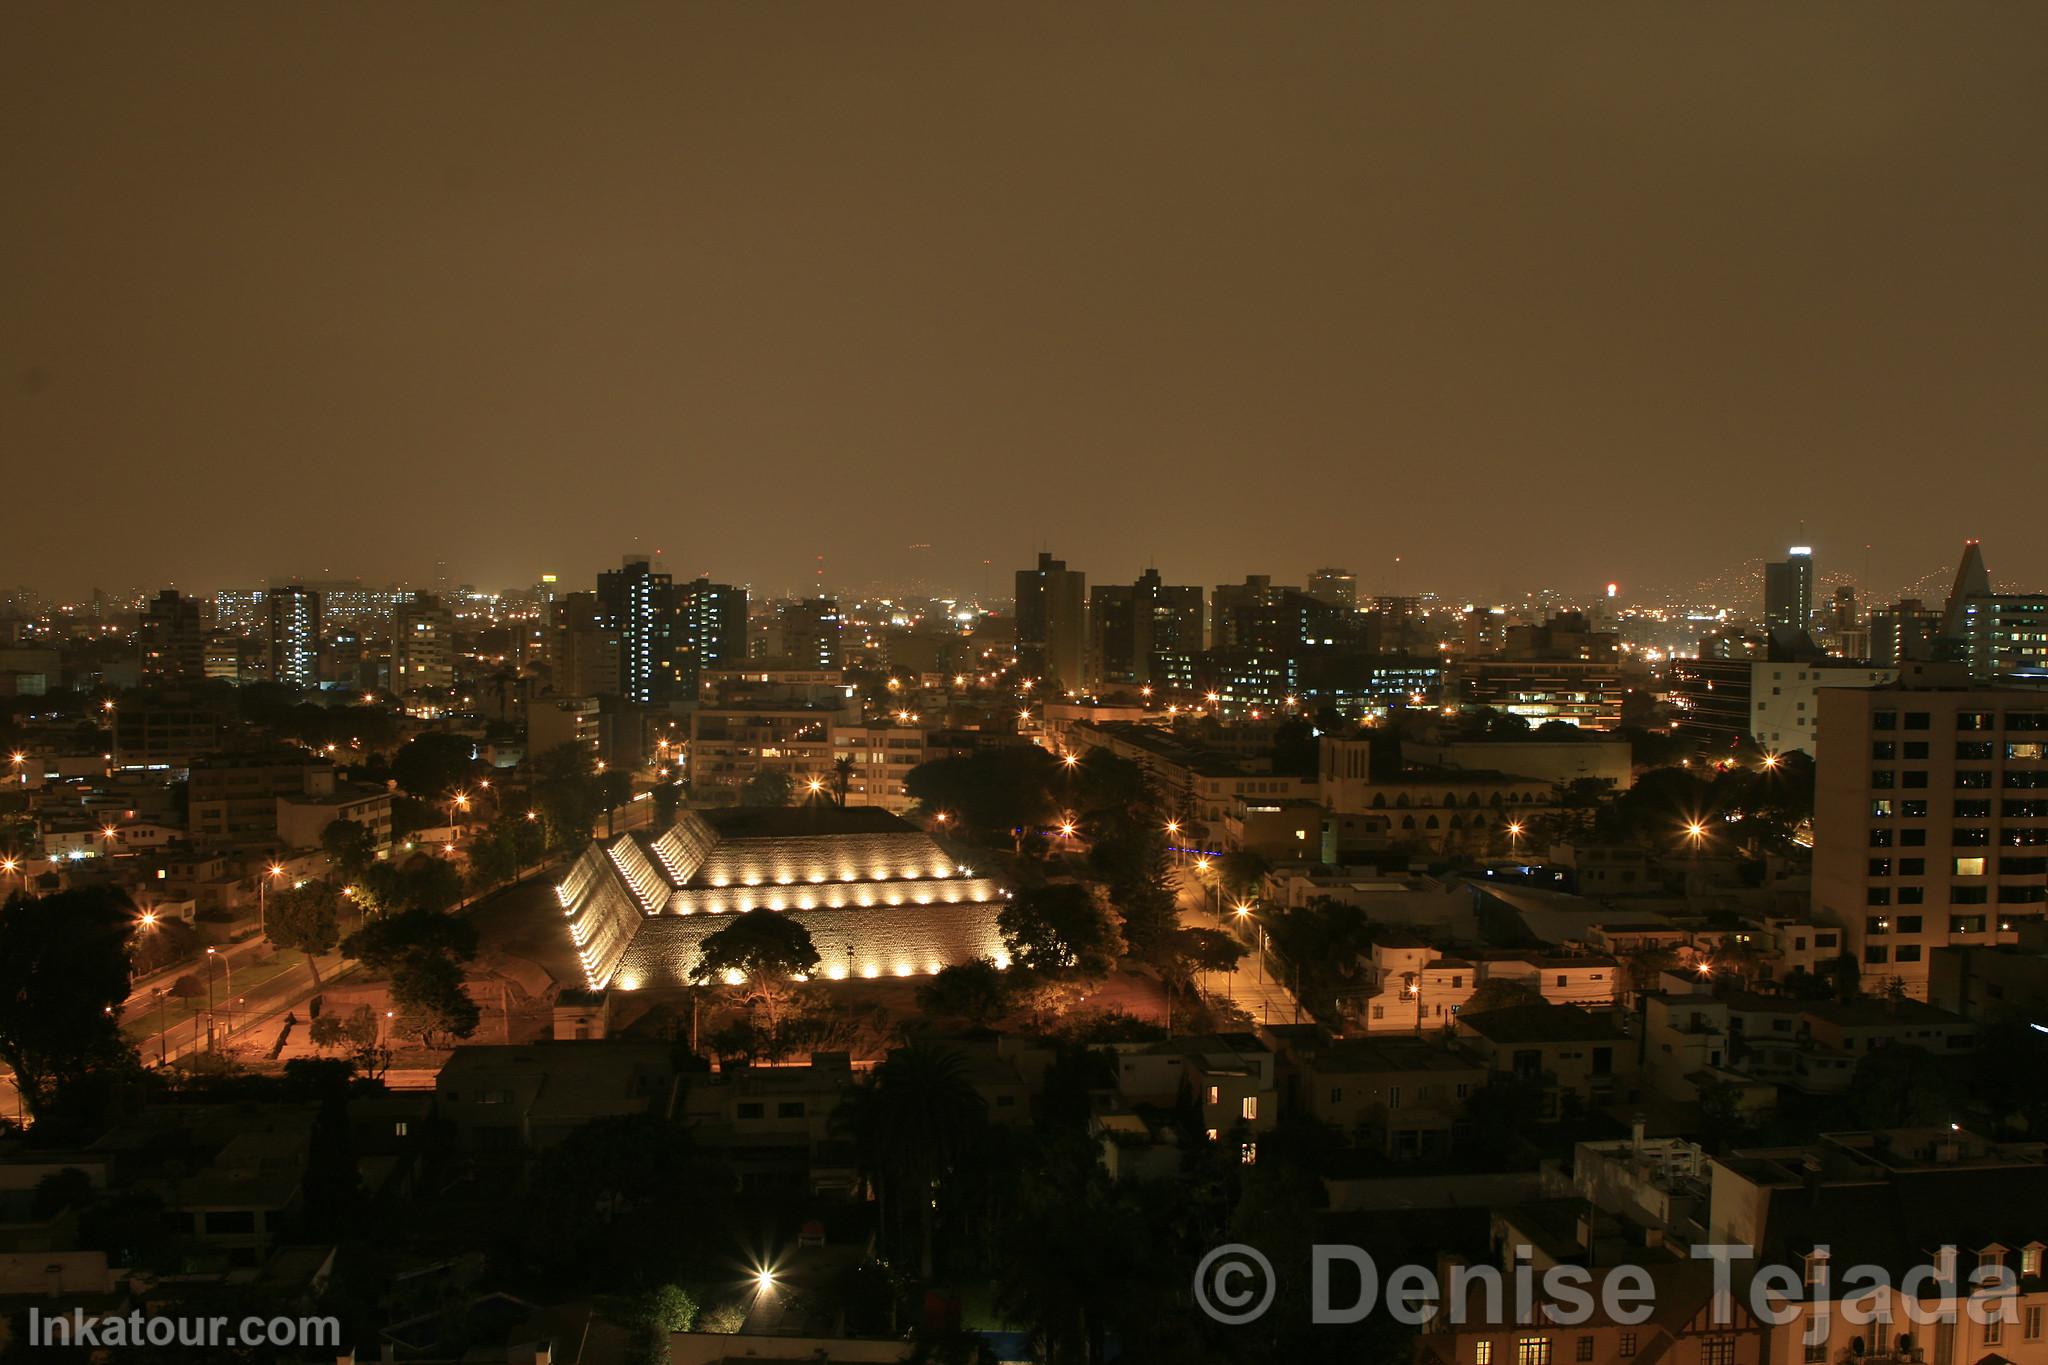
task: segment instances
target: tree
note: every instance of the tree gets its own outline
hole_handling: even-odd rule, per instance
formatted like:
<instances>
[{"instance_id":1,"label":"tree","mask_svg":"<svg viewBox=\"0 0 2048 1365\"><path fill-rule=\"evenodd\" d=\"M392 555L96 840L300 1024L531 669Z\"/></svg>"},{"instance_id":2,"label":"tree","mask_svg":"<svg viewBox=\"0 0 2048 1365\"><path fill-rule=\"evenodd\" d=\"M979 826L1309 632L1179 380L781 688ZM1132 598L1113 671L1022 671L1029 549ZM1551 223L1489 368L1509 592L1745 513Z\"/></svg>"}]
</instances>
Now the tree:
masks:
<instances>
[{"instance_id":1,"label":"tree","mask_svg":"<svg viewBox=\"0 0 2048 1365\"><path fill-rule=\"evenodd\" d=\"M1223 854L1214 864L1219 883L1225 895L1232 898L1241 899L1258 895L1261 890L1264 877L1271 869L1271 863L1258 853L1248 850L1233 850Z\"/></svg>"},{"instance_id":2,"label":"tree","mask_svg":"<svg viewBox=\"0 0 2048 1365\"><path fill-rule=\"evenodd\" d=\"M1504 1008L1543 1003L1543 997L1537 989L1523 982L1491 977L1479 983L1462 1009L1462 1014L1471 1015Z\"/></svg>"},{"instance_id":3,"label":"tree","mask_svg":"<svg viewBox=\"0 0 2048 1365\"><path fill-rule=\"evenodd\" d=\"M700 983L725 981L742 985L750 1002L758 999L767 1009L770 1030L774 1029L779 1005L788 996L796 976L807 976L816 969L821 959L807 929L794 918L762 907L734 917L723 927L707 936L700 945L700 957L692 975Z\"/></svg>"},{"instance_id":4,"label":"tree","mask_svg":"<svg viewBox=\"0 0 2048 1365\"><path fill-rule=\"evenodd\" d=\"M392 761L392 775L401 788L416 797L430 801L439 801L463 785L474 771L475 753L473 741L463 736L439 733L417 735L399 751Z\"/></svg>"},{"instance_id":5,"label":"tree","mask_svg":"<svg viewBox=\"0 0 2048 1365\"><path fill-rule=\"evenodd\" d=\"M694 1297L674 1283L658 1284L635 1303L634 1339L628 1359L634 1365L665 1365L670 1359L670 1337L675 1333L688 1331L698 1317L699 1307Z\"/></svg>"},{"instance_id":6,"label":"tree","mask_svg":"<svg viewBox=\"0 0 2048 1365\"><path fill-rule=\"evenodd\" d=\"M596 779L598 805L606 817L608 837L611 832L612 815L616 808L631 803L633 787L631 774L625 770L613 768L600 772Z\"/></svg>"},{"instance_id":7,"label":"tree","mask_svg":"<svg viewBox=\"0 0 2048 1365\"><path fill-rule=\"evenodd\" d=\"M1631 997L1653 990L1661 974L1677 969L1681 965L1679 955L1673 948L1662 946L1646 946L1624 954L1621 961L1622 975Z\"/></svg>"},{"instance_id":8,"label":"tree","mask_svg":"<svg viewBox=\"0 0 2048 1365\"><path fill-rule=\"evenodd\" d=\"M339 819L330 823L322 833L321 842L331 873L344 885L358 882L376 860L376 845L374 837L366 827L351 820Z\"/></svg>"},{"instance_id":9,"label":"tree","mask_svg":"<svg viewBox=\"0 0 2048 1365\"><path fill-rule=\"evenodd\" d=\"M990 846L1011 843L1014 830L1027 830L1047 822L1056 810L1052 789L1059 763L1049 752L1036 746L1006 746L921 764L905 776L906 791L928 812L946 812L962 833Z\"/></svg>"},{"instance_id":10,"label":"tree","mask_svg":"<svg viewBox=\"0 0 2048 1365\"><path fill-rule=\"evenodd\" d=\"M1953 1062L1909 1044L1891 1043L1868 1051L1857 1063L1849 1091L1861 1126L1874 1131L1894 1128L1943 1126L1953 1121L1973 1099L1965 1088L1967 1079Z\"/></svg>"},{"instance_id":11,"label":"tree","mask_svg":"<svg viewBox=\"0 0 2048 1365\"><path fill-rule=\"evenodd\" d=\"M1298 996L1306 1010L1327 1020L1336 1016L1338 997L1362 985L1362 957L1369 952L1377 932L1360 906L1321 895L1300 906L1274 906L1262 912L1271 950L1293 968Z\"/></svg>"},{"instance_id":12,"label":"tree","mask_svg":"<svg viewBox=\"0 0 2048 1365\"><path fill-rule=\"evenodd\" d=\"M1225 931L1207 928L1182 928L1175 933L1175 947L1167 974L1169 983L1184 989L1191 987L1200 972L1223 973L1233 971L1249 949Z\"/></svg>"},{"instance_id":13,"label":"tree","mask_svg":"<svg viewBox=\"0 0 2048 1365\"><path fill-rule=\"evenodd\" d=\"M1830 983L1838 1000L1846 1003L1855 999L1861 994L1861 968L1853 954L1845 952L1821 964L1821 973Z\"/></svg>"},{"instance_id":14,"label":"tree","mask_svg":"<svg viewBox=\"0 0 2048 1365\"><path fill-rule=\"evenodd\" d=\"M390 993L396 1014L395 1027L429 1049L472 1036L480 1021L480 1011L465 991L461 969L449 958L436 954L416 954L401 962L392 974Z\"/></svg>"},{"instance_id":15,"label":"tree","mask_svg":"<svg viewBox=\"0 0 2048 1365\"><path fill-rule=\"evenodd\" d=\"M316 987L321 983L316 957L333 949L339 941L339 895L332 883L316 879L269 896L266 920L266 937L275 947L304 952Z\"/></svg>"},{"instance_id":16,"label":"tree","mask_svg":"<svg viewBox=\"0 0 2048 1365\"><path fill-rule=\"evenodd\" d=\"M756 773L745 782L741 789L741 804L746 806L783 807L790 805L794 792L794 784L788 774L778 771L768 770Z\"/></svg>"},{"instance_id":17,"label":"tree","mask_svg":"<svg viewBox=\"0 0 2048 1365\"><path fill-rule=\"evenodd\" d=\"M531 1280L572 1290L595 1287L610 1292L620 1285L686 1283L728 1274L722 1237L678 1235L675 1211L686 1208L705 1228L722 1228L736 1182L730 1170L694 1145L687 1130L649 1113L599 1119L575 1129L537 1158L519 1221L519 1245Z\"/></svg>"},{"instance_id":18,"label":"tree","mask_svg":"<svg viewBox=\"0 0 2048 1365\"><path fill-rule=\"evenodd\" d=\"M402 864L378 863L370 868L357 890L368 906L373 906L386 916L414 911L441 914L451 909L461 900L464 888L462 875L453 862L419 854Z\"/></svg>"},{"instance_id":19,"label":"tree","mask_svg":"<svg viewBox=\"0 0 2048 1365\"><path fill-rule=\"evenodd\" d=\"M498 886L515 880L530 866L537 866L545 855L546 836L539 819L529 819L523 814L502 814L472 839L468 854L473 882L479 887Z\"/></svg>"},{"instance_id":20,"label":"tree","mask_svg":"<svg viewBox=\"0 0 2048 1365\"><path fill-rule=\"evenodd\" d=\"M479 934L468 919L426 910L411 910L373 920L342 941L342 952L374 970L391 970L415 955L440 955L462 963L475 959Z\"/></svg>"},{"instance_id":21,"label":"tree","mask_svg":"<svg viewBox=\"0 0 2048 1365\"><path fill-rule=\"evenodd\" d=\"M940 1186L986 1125L986 1106L968 1078L964 1061L958 1052L925 1042L915 1042L892 1053L875 1071L869 1085L850 1094L840 1123L852 1131L865 1168L879 1184L878 1197L894 1202L908 1198L918 1209L920 1274L928 1282L934 1271L933 1214Z\"/></svg>"},{"instance_id":22,"label":"tree","mask_svg":"<svg viewBox=\"0 0 2048 1365\"><path fill-rule=\"evenodd\" d=\"M657 831L665 831L675 823L681 800L681 789L676 783L664 781L654 786L652 798L654 806L655 827Z\"/></svg>"},{"instance_id":23,"label":"tree","mask_svg":"<svg viewBox=\"0 0 2048 1365\"><path fill-rule=\"evenodd\" d=\"M134 1063L134 1052L119 1030L119 1015L130 988L128 944L133 928L133 905L123 893L110 887L87 887L31 899L16 893L0 909L0 1057L13 1071L22 1103L37 1122L92 1072Z\"/></svg>"},{"instance_id":24,"label":"tree","mask_svg":"<svg viewBox=\"0 0 2048 1365\"><path fill-rule=\"evenodd\" d=\"M1116 927L1090 888L1079 883L1059 883L1017 891L999 915L998 927L1014 965L1052 978L1101 977L1112 971L1122 948Z\"/></svg>"},{"instance_id":25,"label":"tree","mask_svg":"<svg viewBox=\"0 0 2048 1365\"><path fill-rule=\"evenodd\" d=\"M1271 755L1274 774L1310 779L1317 777L1320 761L1320 746L1316 728L1307 718L1296 717L1282 723L1275 731Z\"/></svg>"},{"instance_id":26,"label":"tree","mask_svg":"<svg viewBox=\"0 0 2048 1365\"><path fill-rule=\"evenodd\" d=\"M1007 975L988 957L981 957L943 968L916 991L917 1007L928 1017L956 1020L977 1028L989 1027L1009 1013L1014 1006L1013 992Z\"/></svg>"},{"instance_id":27,"label":"tree","mask_svg":"<svg viewBox=\"0 0 2048 1365\"><path fill-rule=\"evenodd\" d=\"M1149 824L1132 829L1109 828L1095 845L1089 858L1103 875L1110 900L1120 917L1125 948L1133 957L1163 967L1170 963L1177 924L1176 898L1170 880L1169 858L1163 829Z\"/></svg>"},{"instance_id":28,"label":"tree","mask_svg":"<svg viewBox=\"0 0 2048 1365\"><path fill-rule=\"evenodd\" d=\"M831 781L837 801L842 808L846 806L851 784L856 771L856 766L851 755L840 755L834 762Z\"/></svg>"}]
</instances>

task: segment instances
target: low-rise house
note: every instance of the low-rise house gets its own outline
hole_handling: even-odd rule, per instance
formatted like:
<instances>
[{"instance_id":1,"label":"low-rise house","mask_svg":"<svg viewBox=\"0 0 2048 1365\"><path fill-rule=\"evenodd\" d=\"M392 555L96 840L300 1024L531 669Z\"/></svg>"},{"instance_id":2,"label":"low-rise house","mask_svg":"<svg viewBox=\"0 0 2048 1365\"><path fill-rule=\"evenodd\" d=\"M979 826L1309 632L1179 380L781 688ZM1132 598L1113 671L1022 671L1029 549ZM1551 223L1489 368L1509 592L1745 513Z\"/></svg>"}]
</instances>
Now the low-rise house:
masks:
<instances>
[{"instance_id":1,"label":"low-rise house","mask_svg":"<svg viewBox=\"0 0 2048 1365\"><path fill-rule=\"evenodd\" d=\"M807 1182L813 1188L851 1189L857 1178L851 1147L834 1123L834 1115L858 1082L846 1052L819 1052L802 1065L730 1066L714 1077L703 1077L688 1088L683 1108L694 1137L700 1144L721 1150L745 1179Z\"/></svg>"},{"instance_id":2,"label":"low-rise house","mask_svg":"<svg viewBox=\"0 0 2048 1365\"><path fill-rule=\"evenodd\" d=\"M1362 1134L1387 1155L1398 1157L1440 1154L1452 1147L1468 1096L1487 1082L1486 1064L1437 1039L1389 1036L1336 1041L1303 1058L1298 1065L1295 1094L1300 1111L1351 1134Z\"/></svg>"},{"instance_id":3,"label":"low-rise house","mask_svg":"<svg viewBox=\"0 0 2048 1365\"><path fill-rule=\"evenodd\" d=\"M1277 1122L1278 1094L1274 1054L1252 1034L1237 1033L1168 1039L1157 1042L1117 1045L1117 1092L1127 1104L1169 1108L1191 1103L1209 1140L1223 1140L1242 1127L1251 1136L1270 1129ZM1241 1138L1241 1158L1249 1164L1257 1159L1254 1136Z\"/></svg>"},{"instance_id":4,"label":"low-rise house","mask_svg":"<svg viewBox=\"0 0 2048 1365\"><path fill-rule=\"evenodd\" d=\"M1576 1006L1544 1004L1514 1006L1459 1016L1456 1031L1474 1047L1493 1072L1541 1083L1541 1115L1546 1118L1558 1117L1565 1094L1585 1105L1598 1105L1626 1097L1633 1085L1637 1063L1634 1041L1623 1035L1608 1016L1593 1014Z\"/></svg>"},{"instance_id":5,"label":"low-rise house","mask_svg":"<svg viewBox=\"0 0 2048 1365\"><path fill-rule=\"evenodd\" d=\"M545 1149L581 1126L597 1119L650 1113L667 1118L675 1112L680 1088L670 1043L610 1039L572 1042L545 1041L524 1045L471 1045L456 1048L435 1079L439 1115L451 1124L460 1145L479 1150Z\"/></svg>"}]
</instances>

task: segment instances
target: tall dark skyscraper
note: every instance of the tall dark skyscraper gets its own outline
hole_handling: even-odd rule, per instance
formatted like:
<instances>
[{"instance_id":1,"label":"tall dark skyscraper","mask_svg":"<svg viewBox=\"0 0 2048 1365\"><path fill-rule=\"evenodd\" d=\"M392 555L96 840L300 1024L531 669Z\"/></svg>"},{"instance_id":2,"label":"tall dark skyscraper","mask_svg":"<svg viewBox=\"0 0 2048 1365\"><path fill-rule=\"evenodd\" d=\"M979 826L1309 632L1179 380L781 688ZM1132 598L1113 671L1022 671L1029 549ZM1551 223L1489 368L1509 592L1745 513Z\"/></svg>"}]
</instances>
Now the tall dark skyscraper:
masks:
<instances>
[{"instance_id":1,"label":"tall dark skyscraper","mask_svg":"<svg viewBox=\"0 0 2048 1365\"><path fill-rule=\"evenodd\" d=\"M670 574L653 572L649 559L629 556L619 570L600 572L597 582L597 596L607 624L618 633L620 660L618 682L622 696L646 704L664 704L675 695L674 663L678 623L677 596Z\"/></svg>"},{"instance_id":2,"label":"tall dark skyscraper","mask_svg":"<svg viewBox=\"0 0 2048 1365\"><path fill-rule=\"evenodd\" d=\"M1342 609L1292 586L1274 586L1267 575L1250 575L1243 584L1217 586L1211 600L1211 646L1216 649L1247 649L1277 654L1292 654L1302 646L1333 643L1340 632Z\"/></svg>"},{"instance_id":3,"label":"tall dark skyscraper","mask_svg":"<svg viewBox=\"0 0 2048 1365\"><path fill-rule=\"evenodd\" d=\"M321 594L298 584L272 589L266 594L270 671L272 680L308 688L318 687L322 621Z\"/></svg>"},{"instance_id":4,"label":"tall dark skyscraper","mask_svg":"<svg viewBox=\"0 0 2048 1365\"><path fill-rule=\"evenodd\" d=\"M1787 560L1766 563L1764 570L1765 608L1765 624L1805 630L1810 626L1814 608L1814 567L1811 548L1806 546L1790 547Z\"/></svg>"},{"instance_id":5,"label":"tall dark skyscraper","mask_svg":"<svg viewBox=\"0 0 2048 1365\"><path fill-rule=\"evenodd\" d=\"M1100 585L1091 592L1089 612L1092 666L1096 678L1108 684L1142 685L1159 681L1169 672L1186 672L1186 662L1177 671L1168 664L1169 658L1188 661L1202 650L1203 590L1198 586L1166 585L1154 567L1132 585Z\"/></svg>"},{"instance_id":6,"label":"tall dark skyscraper","mask_svg":"<svg viewBox=\"0 0 2048 1365\"><path fill-rule=\"evenodd\" d=\"M1025 673L1067 689L1079 688L1086 680L1086 574L1068 570L1064 562L1041 551L1035 568L1017 571L1015 580L1017 656Z\"/></svg>"},{"instance_id":7,"label":"tall dark skyscraper","mask_svg":"<svg viewBox=\"0 0 2048 1365\"><path fill-rule=\"evenodd\" d=\"M1306 590L1310 596L1347 612L1357 610L1357 584L1355 575L1342 568L1323 568L1311 573Z\"/></svg>"},{"instance_id":8,"label":"tall dark skyscraper","mask_svg":"<svg viewBox=\"0 0 2048 1365\"><path fill-rule=\"evenodd\" d=\"M150 602L139 632L142 674L150 680L168 682L194 682L204 675L205 637L198 600L186 597L173 589L164 589Z\"/></svg>"},{"instance_id":9,"label":"tall dark skyscraper","mask_svg":"<svg viewBox=\"0 0 2048 1365\"><path fill-rule=\"evenodd\" d=\"M839 668L842 664L841 645L842 624L836 599L820 595L785 604L781 613L780 624L783 655L795 663L823 669Z\"/></svg>"}]
</instances>

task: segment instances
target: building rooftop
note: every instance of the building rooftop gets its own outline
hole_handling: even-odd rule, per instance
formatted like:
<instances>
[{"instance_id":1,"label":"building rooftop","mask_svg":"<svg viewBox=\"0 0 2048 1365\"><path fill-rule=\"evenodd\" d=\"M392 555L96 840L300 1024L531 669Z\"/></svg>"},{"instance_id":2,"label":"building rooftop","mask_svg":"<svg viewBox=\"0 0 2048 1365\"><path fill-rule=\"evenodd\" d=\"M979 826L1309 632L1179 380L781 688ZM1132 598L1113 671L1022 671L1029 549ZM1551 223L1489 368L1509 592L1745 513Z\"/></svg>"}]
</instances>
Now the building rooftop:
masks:
<instances>
[{"instance_id":1,"label":"building rooftop","mask_svg":"<svg viewBox=\"0 0 2048 1365\"><path fill-rule=\"evenodd\" d=\"M1321 1051L1313 1061L1317 1073L1369 1073L1464 1069L1483 1070L1484 1066L1446 1044L1428 1039L1399 1037L1373 1038L1340 1039Z\"/></svg>"},{"instance_id":2,"label":"building rooftop","mask_svg":"<svg viewBox=\"0 0 2048 1365\"><path fill-rule=\"evenodd\" d=\"M1591 1014L1574 1005L1535 1003L1460 1015L1459 1024L1492 1041L1501 1043L1586 1041L1591 1042L1622 1042L1627 1040L1609 1019Z\"/></svg>"}]
</instances>

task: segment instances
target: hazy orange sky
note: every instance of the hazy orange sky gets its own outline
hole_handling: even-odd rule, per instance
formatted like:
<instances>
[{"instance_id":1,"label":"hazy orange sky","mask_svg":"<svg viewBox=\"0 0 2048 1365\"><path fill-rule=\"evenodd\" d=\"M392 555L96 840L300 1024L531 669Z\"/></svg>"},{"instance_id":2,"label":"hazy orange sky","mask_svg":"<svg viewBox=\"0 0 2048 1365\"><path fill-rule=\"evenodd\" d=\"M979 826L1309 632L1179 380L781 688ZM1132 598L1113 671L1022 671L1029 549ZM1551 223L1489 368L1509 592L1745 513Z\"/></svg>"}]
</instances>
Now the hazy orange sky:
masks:
<instances>
[{"instance_id":1,"label":"hazy orange sky","mask_svg":"<svg viewBox=\"0 0 2048 1365\"><path fill-rule=\"evenodd\" d=\"M2019 4L940 4L13 3L0 60L0 432L9 498L0 580L62 592L174 582L200 588L326 573L513 584L551 570L581 580L637 542L672 565L775 589L803 581L821 552L837 588L927 568L943 583L998 586L1043 543L1097 579L1127 578L1154 559L1171 580L1298 579L1320 561L1451 593L1689 579L1807 538L1829 568L1870 557L1886 587L1951 558L1963 535L1984 536L1997 577L2048 587L2040 518L2048 394L2048 6Z\"/></svg>"}]
</instances>

